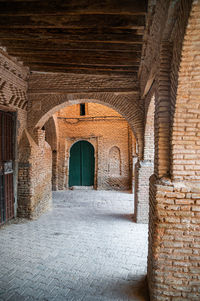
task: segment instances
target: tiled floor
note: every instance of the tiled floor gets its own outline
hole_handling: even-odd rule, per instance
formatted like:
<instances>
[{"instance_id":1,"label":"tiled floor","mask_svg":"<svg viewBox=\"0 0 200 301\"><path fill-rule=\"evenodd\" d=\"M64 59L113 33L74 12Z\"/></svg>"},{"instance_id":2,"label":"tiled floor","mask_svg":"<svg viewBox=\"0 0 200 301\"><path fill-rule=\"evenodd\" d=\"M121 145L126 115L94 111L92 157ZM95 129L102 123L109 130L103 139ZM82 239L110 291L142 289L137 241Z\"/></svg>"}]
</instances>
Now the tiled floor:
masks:
<instances>
[{"instance_id":1,"label":"tiled floor","mask_svg":"<svg viewBox=\"0 0 200 301\"><path fill-rule=\"evenodd\" d=\"M133 195L125 192L95 191L82 191L77 190L55 192L53 209L34 221L18 220L20 221L5 226L0 229L0 300L22 301L27 300L53 300L60 301L65 300L83 301L109 300L121 301L130 300L147 300L145 283L147 252L147 225L136 224L132 221L133 207Z\"/></svg>"}]
</instances>

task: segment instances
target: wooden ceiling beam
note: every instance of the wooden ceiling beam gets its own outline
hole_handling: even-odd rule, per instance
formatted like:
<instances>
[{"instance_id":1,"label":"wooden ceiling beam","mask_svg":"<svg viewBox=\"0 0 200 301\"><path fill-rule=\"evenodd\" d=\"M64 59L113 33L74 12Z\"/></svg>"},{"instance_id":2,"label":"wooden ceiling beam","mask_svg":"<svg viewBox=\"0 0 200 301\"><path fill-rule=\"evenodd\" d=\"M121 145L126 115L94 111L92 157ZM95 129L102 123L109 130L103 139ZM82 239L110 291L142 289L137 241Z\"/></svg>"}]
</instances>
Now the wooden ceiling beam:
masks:
<instances>
[{"instance_id":1,"label":"wooden ceiling beam","mask_svg":"<svg viewBox=\"0 0 200 301\"><path fill-rule=\"evenodd\" d=\"M31 16L34 15L45 15L49 14L56 15L65 13L70 14L104 14L109 12L109 14L125 14L129 15L134 14L145 14L147 10L147 1L145 0L135 1L137 0L109 0L111 1L103 0L99 0L95 1L91 0L86 1L82 0L75 0L65 1L61 0L53 1L49 1L45 0L41 1L8 1L0 1L0 15L8 16L17 15Z\"/></svg>"},{"instance_id":2,"label":"wooden ceiling beam","mask_svg":"<svg viewBox=\"0 0 200 301\"><path fill-rule=\"evenodd\" d=\"M133 42L142 43L142 38L143 38L142 34L137 34L135 30L128 30L116 29L112 31L106 28L102 29L86 29L88 30L80 29L76 30L76 29L71 30L67 29L45 29L47 28L39 29L3 29L3 27L0 31L0 40L18 39L19 40L29 39L54 40L58 39L66 41L112 41L120 42L118 41Z\"/></svg>"},{"instance_id":3,"label":"wooden ceiling beam","mask_svg":"<svg viewBox=\"0 0 200 301\"><path fill-rule=\"evenodd\" d=\"M59 53L64 52L75 51L102 52L113 52L113 55L115 52L120 53L141 53L141 45L133 45L113 44L104 44L96 45L96 43L90 45L83 43L83 45L80 43L74 43L74 45L69 44L65 45L60 44L47 44L37 43L39 44L34 43L22 42L23 46L19 44L19 42L13 44L13 42L10 44L7 40L6 42L6 46L7 52L14 52L19 53L26 52L30 52L34 51L34 53L39 53L44 51L47 52L57 52Z\"/></svg>"},{"instance_id":4,"label":"wooden ceiling beam","mask_svg":"<svg viewBox=\"0 0 200 301\"><path fill-rule=\"evenodd\" d=\"M93 15L95 14L89 15L86 14L82 15L61 15L53 16L55 15L35 16L1 16L0 21L0 28L61 28L72 28L76 29L85 28L93 28L94 26L100 28L106 27L110 28L139 29L143 29L145 25L145 16L141 15L137 16L138 15L111 15L107 14L101 15Z\"/></svg>"},{"instance_id":5,"label":"wooden ceiling beam","mask_svg":"<svg viewBox=\"0 0 200 301\"><path fill-rule=\"evenodd\" d=\"M60 69L58 68L72 69L70 70L77 69L78 69L97 70L119 72L124 71L132 73L137 73L138 68L137 66L129 65L109 65L95 64L97 63L91 64L79 64L63 63L45 62L44 63L39 61L35 62L30 62L30 65L36 65L40 66L44 65L44 67L54 67Z\"/></svg>"},{"instance_id":6,"label":"wooden ceiling beam","mask_svg":"<svg viewBox=\"0 0 200 301\"><path fill-rule=\"evenodd\" d=\"M95 58L90 56L84 57L72 56L74 57L61 56L59 57L55 55L48 56L42 55L41 54L37 55L36 54L32 55L23 54L22 56L17 56L18 59L23 61L25 63L38 62L49 63L53 62L55 64L68 64L69 61L71 65L72 64L78 64L82 65L98 64L108 66L114 66L118 65L123 66L138 66L140 61L139 59L135 58L131 58L121 57L120 59L116 57L111 58L99 57Z\"/></svg>"},{"instance_id":7,"label":"wooden ceiling beam","mask_svg":"<svg viewBox=\"0 0 200 301\"><path fill-rule=\"evenodd\" d=\"M137 77L137 73L135 69L139 69L133 67L133 71L132 69L123 69L119 70L115 69L112 70L112 68L108 69L102 67L102 69L93 67L94 68L89 68L82 66L70 67L63 65L62 66L56 65L49 65L41 63L41 64L30 63L29 65L32 71L45 72L49 72L66 73L85 74L105 75L110 76L124 76L124 75L132 77L130 78L135 78Z\"/></svg>"},{"instance_id":8,"label":"wooden ceiling beam","mask_svg":"<svg viewBox=\"0 0 200 301\"><path fill-rule=\"evenodd\" d=\"M57 50L52 51L52 50L49 51L44 49L37 51L39 50L31 49L28 50L22 49L18 50L11 50L10 49L9 54L13 56L34 57L36 57L53 58L51 59L60 57L63 59L69 60L71 61L75 60L77 62L87 60L87 59L99 61L97 60L109 60L109 62L112 62L112 60L120 61L124 60L127 62L132 61L136 62L135 61L139 62L140 58L140 52L136 52L130 51L132 52L109 51L105 51L104 53L104 50L100 51L80 50L82 49L76 50L69 50L65 51Z\"/></svg>"}]
</instances>

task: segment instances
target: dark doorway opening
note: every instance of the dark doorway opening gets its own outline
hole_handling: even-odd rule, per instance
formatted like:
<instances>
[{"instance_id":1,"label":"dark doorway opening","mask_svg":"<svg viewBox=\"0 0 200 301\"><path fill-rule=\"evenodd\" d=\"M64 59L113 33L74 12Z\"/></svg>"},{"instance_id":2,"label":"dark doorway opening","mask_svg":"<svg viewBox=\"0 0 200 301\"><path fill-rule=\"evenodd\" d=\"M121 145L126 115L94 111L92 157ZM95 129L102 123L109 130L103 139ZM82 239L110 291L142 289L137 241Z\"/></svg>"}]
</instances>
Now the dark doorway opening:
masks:
<instances>
[{"instance_id":1,"label":"dark doorway opening","mask_svg":"<svg viewBox=\"0 0 200 301\"><path fill-rule=\"evenodd\" d=\"M0 111L0 224L1 224L10 219L14 217L14 197L13 176L14 152L14 117L13 113Z\"/></svg>"}]
</instances>

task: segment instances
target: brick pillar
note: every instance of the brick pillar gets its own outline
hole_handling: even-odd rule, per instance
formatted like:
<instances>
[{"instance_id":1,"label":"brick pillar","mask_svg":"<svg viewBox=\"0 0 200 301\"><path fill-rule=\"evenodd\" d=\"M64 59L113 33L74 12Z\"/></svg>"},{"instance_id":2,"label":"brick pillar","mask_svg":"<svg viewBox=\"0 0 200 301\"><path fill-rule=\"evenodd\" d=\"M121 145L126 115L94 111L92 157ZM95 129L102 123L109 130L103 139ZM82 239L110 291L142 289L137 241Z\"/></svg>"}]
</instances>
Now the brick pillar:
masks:
<instances>
[{"instance_id":1,"label":"brick pillar","mask_svg":"<svg viewBox=\"0 0 200 301\"><path fill-rule=\"evenodd\" d=\"M145 160L143 161L138 161L135 166L135 198L134 196L135 203L135 211L134 215L135 217L135 221L138 223L148 223L149 219L149 179L153 172L154 166L152 162L150 161Z\"/></svg>"},{"instance_id":2,"label":"brick pillar","mask_svg":"<svg viewBox=\"0 0 200 301\"><path fill-rule=\"evenodd\" d=\"M160 66L158 82L158 96L155 100L155 161L155 173L160 177L169 175L170 165L170 134L171 112L170 87L171 83L170 81L171 59L171 44L168 42L163 42L161 46L160 55Z\"/></svg>"},{"instance_id":3,"label":"brick pillar","mask_svg":"<svg viewBox=\"0 0 200 301\"><path fill-rule=\"evenodd\" d=\"M200 187L198 183L174 182L168 179L162 180L158 179L153 175L150 180L150 214L148 266L148 281L151 300L164 300L168 301L173 300L200 300L200 264L200 255L199 251L200 245L199 223L200 201Z\"/></svg>"}]
</instances>

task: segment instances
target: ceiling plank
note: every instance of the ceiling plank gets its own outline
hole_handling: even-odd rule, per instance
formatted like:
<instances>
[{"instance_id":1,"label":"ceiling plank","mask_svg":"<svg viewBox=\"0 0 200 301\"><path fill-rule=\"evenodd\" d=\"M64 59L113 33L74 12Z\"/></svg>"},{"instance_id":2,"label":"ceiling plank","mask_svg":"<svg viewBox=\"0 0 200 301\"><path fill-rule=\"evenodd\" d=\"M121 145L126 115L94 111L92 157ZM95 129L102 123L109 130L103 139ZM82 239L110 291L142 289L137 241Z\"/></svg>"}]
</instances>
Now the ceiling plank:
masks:
<instances>
[{"instance_id":1,"label":"ceiling plank","mask_svg":"<svg viewBox=\"0 0 200 301\"><path fill-rule=\"evenodd\" d=\"M26 49L21 49L19 50L10 50L9 53L11 55L16 56L37 57L38 55L44 57L53 57L51 58L58 57L58 56L70 61L75 59L78 63L79 60L82 61L89 58L92 60L102 60L100 59L112 61L113 59L116 60L121 60L125 59L127 62L130 61L139 61L140 59L140 52L126 52L114 51L116 52L110 51L100 51L80 50L82 49L75 50L71 50L63 51L59 50L55 51L50 51L43 49L38 51L34 49L24 50Z\"/></svg>"},{"instance_id":2,"label":"ceiling plank","mask_svg":"<svg viewBox=\"0 0 200 301\"><path fill-rule=\"evenodd\" d=\"M135 69L139 69L134 67L133 66L134 70L128 68L120 70L109 68L111 69L107 69L103 67L101 68L103 69L92 67L94 68L89 68L82 66L78 65L80 66L69 67L65 65L60 66L60 65L45 64L45 66L43 63L39 64L40 63L34 64L36 63L30 63L29 66L30 66L32 71L45 72L49 72L66 73L85 74L105 75L112 76L123 76L125 75L133 77L131 78L135 78L137 77L137 73Z\"/></svg>"},{"instance_id":3,"label":"ceiling plank","mask_svg":"<svg viewBox=\"0 0 200 301\"><path fill-rule=\"evenodd\" d=\"M44 64L47 62L52 62L56 64L66 64L70 61L70 64L99 64L109 66L115 65L128 66L138 66L140 61L140 59L138 58L114 57L110 59L103 57L93 57L89 56L85 57L80 57L76 56L68 57L61 56L59 57L55 55L47 56L41 54L37 55L31 55L23 54L23 56L16 56L20 59L25 63L36 62L43 62Z\"/></svg>"},{"instance_id":4,"label":"ceiling plank","mask_svg":"<svg viewBox=\"0 0 200 301\"><path fill-rule=\"evenodd\" d=\"M67 41L109 41L107 42L114 41L121 41L142 43L143 36L140 34L138 35L135 30L125 30L119 29L111 31L106 28L96 29L86 29L88 30L80 29L76 30L76 29L71 30L67 29L45 29L47 28L39 29L21 29L0 29L0 40L5 40L16 39L21 40L28 39L32 40L33 39L49 39L53 40L60 39Z\"/></svg>"},{"instance_id":5,"label":"ceiling plank","mask_svg":"<svg viewBox=\"0 0 200 301\"><path fill-rule=\"evenodd\" d=\"M0 2L0 15L25 15L23 16L32 15L45 15L49 14L56 15L63 13L72 14L103 14L108 12L111 14L145 14L147 10L147 0L141 0L140 1L134 0L109 0L111 1L104 0L99 0L95 1L91 0L78 0L62 1L64 0L50 1L45 0L41 1L17 1L19 2L11 1L6 1Z\"/></svg>"},{"instance_id":6,"label":"ceiling plank","mask_svg":"<svg viewBox=\"0 0 200 301\"><path fill-rule=\"evenodd\" d=\"M48 15L42 16L38 15L34 16L1 16L0 21L0 28L61 28L93 28L94 26L99 28L104 27L118 28L143 29L145 22L145 15L112 15L106 14L102 15L94 14L90 15L84 14L86 15Z\"/></svg>"},{"instance_id":7,"label":"ceiling plank","mask_svg":"<svg viewBox=\"0 0 200 301\"><path fill-rule=\"evenodd\" d=\"M38 43L22 41L18 41L14 43L12 42L14 41L5 41L7 42L3 44L7 46L6 47L8 52L19 52L17 53L26 52L30 52L34 50L35 53L39 53L43 51L48 52L58 52L79 51L100 52L98 51L107 52L121 52L125 53L130 52L136 52L140 53L142 48L141 44L137 45L138 44L133 44L125 45L127 44L107 43L73 43L62 44L50 43Z\"/></svg>"}]
</instances>

